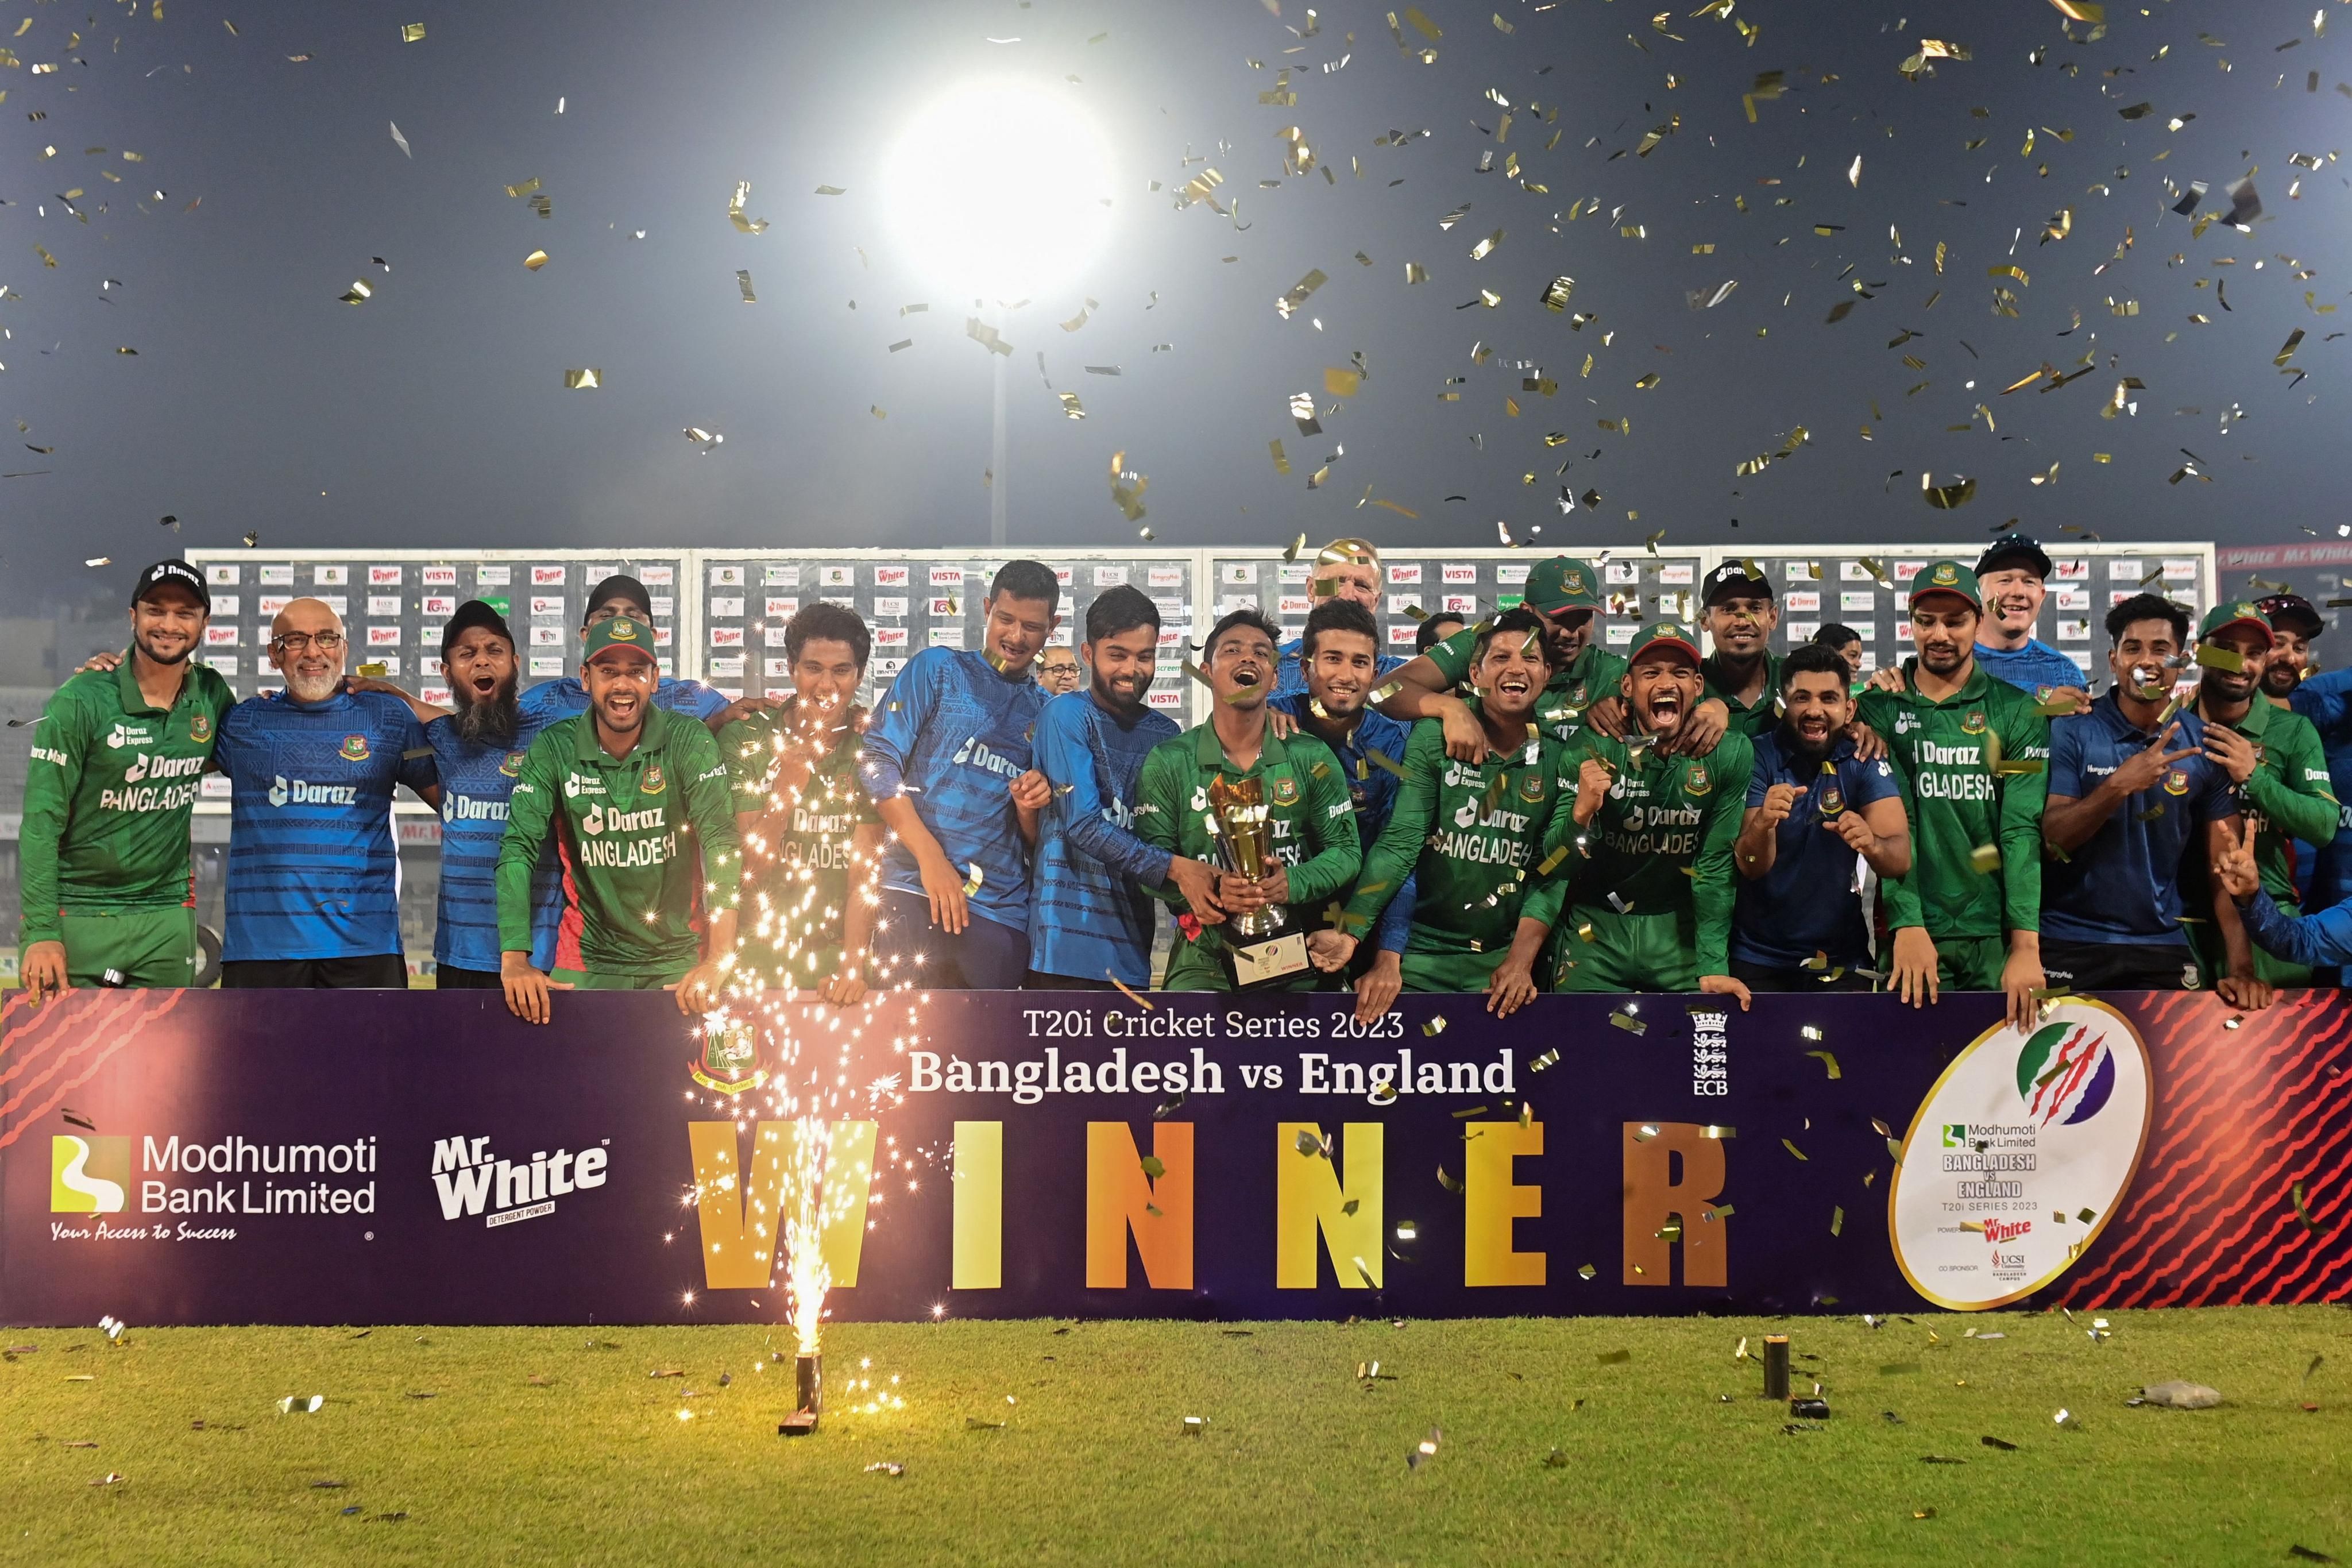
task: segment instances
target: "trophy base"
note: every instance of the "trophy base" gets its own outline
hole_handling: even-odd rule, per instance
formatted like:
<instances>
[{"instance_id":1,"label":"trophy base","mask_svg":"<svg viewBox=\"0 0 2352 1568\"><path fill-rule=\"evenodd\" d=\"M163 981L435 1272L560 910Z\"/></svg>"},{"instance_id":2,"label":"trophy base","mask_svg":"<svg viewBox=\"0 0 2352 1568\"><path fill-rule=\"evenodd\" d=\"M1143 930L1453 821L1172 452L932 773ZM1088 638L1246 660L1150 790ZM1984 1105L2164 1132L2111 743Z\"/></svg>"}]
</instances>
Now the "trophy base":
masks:
<instances>
[{"instance_id":1,"label":"trophy base","mask_svg":"<svg viewBox=\"0 0 2352 1568\"><path fill-rule=\"evenodd\" d=\"M1223 947L1223 964L1235 990L1244 991L1272 986L1310 967L1304 932L1296 932L1245 945L1235 944L1229 937Z\"/></svg>"}]
</instances>

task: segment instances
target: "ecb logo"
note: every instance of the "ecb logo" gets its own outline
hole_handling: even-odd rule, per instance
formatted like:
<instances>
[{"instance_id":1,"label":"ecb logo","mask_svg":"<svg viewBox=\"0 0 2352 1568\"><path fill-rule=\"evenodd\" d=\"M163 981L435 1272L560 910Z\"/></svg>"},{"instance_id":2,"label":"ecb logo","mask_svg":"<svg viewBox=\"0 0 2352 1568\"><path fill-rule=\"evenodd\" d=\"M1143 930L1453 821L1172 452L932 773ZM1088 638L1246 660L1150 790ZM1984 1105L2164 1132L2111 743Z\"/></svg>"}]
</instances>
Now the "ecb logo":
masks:
<instances>
[{"instance_id":1,"label":"ecb logo","mask_svg":"<svg viewBox=\"0 0 2352 1568\"><path fill-rule=\"evenodd\" d=\"M63 1135L52 1137L52 1213L117 1214L126 1211L131 1163L131 1140L128 1137Z\"/></svg>"}]
</instances>

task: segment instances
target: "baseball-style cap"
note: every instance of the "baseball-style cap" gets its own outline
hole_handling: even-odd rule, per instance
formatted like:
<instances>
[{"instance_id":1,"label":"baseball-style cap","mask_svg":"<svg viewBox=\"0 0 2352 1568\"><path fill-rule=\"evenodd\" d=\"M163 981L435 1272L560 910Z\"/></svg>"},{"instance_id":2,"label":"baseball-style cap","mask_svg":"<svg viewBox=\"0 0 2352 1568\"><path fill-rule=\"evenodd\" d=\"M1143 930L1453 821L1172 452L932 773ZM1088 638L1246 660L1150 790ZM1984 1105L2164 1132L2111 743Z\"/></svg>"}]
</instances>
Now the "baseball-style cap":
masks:
<instances>
[{"instance_id":1,"label":"baseball-style cap","mask_svg":"<svg viewBox=\"0 0 2352 1568\"><path fill-rule=\"evenodd\" d=\"M583 616L614 597L625 597L642 612L640 619L650 623L653 616L651 599L644 584L631 574L616 574L599 582L592 590L583 605Z\"/></svg>"},{"instance_id":2,"label":"baseball-style cap","mask_svg":"<svg viewBox=\"0 0 2352 1568\"><path fill-rule=\"evenodd\" d=\"M1773 586L1761 566L1752 561L1735 560L1724 562L1707 574L1703 582L1700 598L1701 605L1712 605L1722 598L1735 596L1759 596L1769 599L1775 597Z\"/></svg>"},{"instance_id":3,"label":"baseball-style cap","mask_svg":"<svg viewBox=\"0 0 2352 1568\"><path fill-rule=\"evenodd\" d=\"M140 573L130 600L134 605L162 585L176 585L190 593L208 615L213 607L208 586L201 571L183 560L172 559L156 563Z\"/></svg>"},{"instance_id":4,"label":"baseball-style cap","mask_svg":"<svg viewBox=\"0 0 2352 1568\"><path fill-rule=\"evenodd\" d=\"M481 628L490 631L512 646L515 638L502 615L492 605L479 599L468 599L458 605L443 628L441 645L445 660L460 637L469 629Z\"/></svg>"},{"instance_id":5,"label":"baseball-style cap","mask_svg":"<svg viewBox=\"0 0 2352 1568\"><path fill-rule=\"evenodd\" d=\"M2037 542L2022 534L2011 532L1994 540L1979 557L1974 568L1979 576L1996 570L2022 568L2031 571L2036 577L2046 580L2053 575L2053 568L2050 558Z\"/></svg>"},{"instance_id":6,"label":"baseball-style cap","mask_svg":"<svg viewBox=\"0 0 2352 1568\"><path fill-rule=\"evenodd\" d=\"M1633 638L1627 651L1628 665L1638 663L1649 649L1662 647L1681 651L1696 665L1702 660L1696 637L1689 628L1674 622L1657 622L1643 627Z\"/></svg>"},{"instance_id":7,"label":"baseball-style cap","mask_svg":"<svg viewBox=\"0 0 2352 1568\"><path fill-rule=\"evenodd\" d=\"M2255 601L2256 605L2268 619L2273 627L2296 631L2307 637L2321 635L2326 628L2326 619L2306 597L2293 592L2270 595Z\"/></svg>"},{"instance_id":8,"label":"baseball-style cap","mask_svg":"<svg viewBox=\"0 0 2352 1568\"><path fill-rule=\"evenodd\" d=\"M1569 609L1600 610L1602 602L1598 574L1589 563L1567 557L1553 557L1539 562L1530 569L1522 592L1522 604L1547 616Z\"/></svg>"},{"instance_id":9,"label":"baseball-style cap","mask_svg":"<svg viewBox=\"0 0 2352 1568\"><path fill-rule=\"evenodd\" d=\"M2221 630L2241 625L2254 627L2262 633L2265 646L2275 644L2273 622L2254 603L2240 601L2221 603L2206 614L2200 625L2199 637L2200 641L2212 639Z\"/></svg>"},{"instance_id":10,"label":"baseball-style cap","mask_svg":"<svg viewBox=\"0 0 2352 1568\"><path fill-rule=\"evenodd\" d=\"M1954 595L1964 599L1974 608L1982 610L1981 588L1976 573L1954 561L1939 560L1927 563L1913 579L1907 603L1915 608L1922 598L1937 594Z\"/></svg>"},{"instance_id":11,"label":"baseball-style cap","mask_svg":"<svg viewBox=\"0 0 2352 1568\"><path fill-rule=\"evenodd\" d=\"M656 661L654 628L646 622L621 615L591 626L585 634L583 664L594 662L601 657L614 650L637 653L648 661Z\"/></svg>"}]
</instances>

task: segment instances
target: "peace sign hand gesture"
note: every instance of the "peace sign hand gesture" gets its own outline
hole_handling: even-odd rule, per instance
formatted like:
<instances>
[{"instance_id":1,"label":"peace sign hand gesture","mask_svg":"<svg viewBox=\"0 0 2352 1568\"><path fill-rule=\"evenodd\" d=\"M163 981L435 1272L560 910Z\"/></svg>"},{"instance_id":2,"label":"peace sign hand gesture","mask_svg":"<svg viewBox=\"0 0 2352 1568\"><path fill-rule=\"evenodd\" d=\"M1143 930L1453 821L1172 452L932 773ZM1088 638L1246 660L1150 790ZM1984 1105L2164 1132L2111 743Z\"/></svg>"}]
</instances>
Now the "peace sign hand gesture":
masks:
<instances>
[{"instance_id":1,"label":"peace sign hand gesture","mask_svg":"<svg viewBox=\"0 0 2352 1568\"><path fill-rule=\"evenodd\" d=\"M2126 758L2117 765L2110 780L2113 788L2120 794L2136 795L2154 786L2163 778L2168 770L2183 760L2201 754L2196 746L2168 752L2166 746L2179 734L2181 725L2177 719L2144 750Z\"/></svg>"}]
</instances>

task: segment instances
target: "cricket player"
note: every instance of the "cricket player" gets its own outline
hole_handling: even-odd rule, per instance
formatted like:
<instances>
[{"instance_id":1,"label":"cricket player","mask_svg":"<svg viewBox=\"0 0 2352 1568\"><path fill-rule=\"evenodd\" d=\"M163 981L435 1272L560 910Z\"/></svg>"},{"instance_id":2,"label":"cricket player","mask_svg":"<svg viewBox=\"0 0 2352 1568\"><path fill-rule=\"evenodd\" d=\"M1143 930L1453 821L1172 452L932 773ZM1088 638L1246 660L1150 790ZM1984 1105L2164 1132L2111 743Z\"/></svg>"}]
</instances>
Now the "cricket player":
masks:
<instances>
[{"instance_id":1,"label":"cricket player","mask_svg":"<svg viewBox=\"0 0 2352 1568\"><path fill-rule=\"evenodd\" d=\"M439 797L431 747L404 700L383 693L343 689L348 642L341 617L317 598L291 601L273 620L268 653L286 681L283 693L254 697L236 705L222 721L214 764L231 781L231 840L226 893L223 987L405 988L407 980L399 925L397 853L390 826L394 791L402 784L437 807Z\"/></svg>"},{"instance_id":2,"label":"cricket player","mask_svg":"<svg viewBox=\"0 0 2352 1568\"><path fill-rule=\"evenodd\" d=\"M625 615L649 626L654 623L651 596L643 583L630 574L616 574L604 579L589 591L581 633L584 642L589 628L605 619ZM724 695L701 682L660 676L653 700L655 707L686 712L708 724L723 724L740 713L728 713L730 704ZM582 679L569 676L536 685L520 695L521 712L542 723L586 712L592 704Z\"/></svg>"},{"instance_id":3,"label":"cricket player","mask_svg":"<svg viewBox=\"0 0 2352 1568\"><path fill-rule=\"evenodd\" d=\"M1019 989L1029 966L1030 879L1027 857L1052 788L1032 764L1034 726L1046 700L1030 668L1058 622L1059 584L1050 566L1020 559L1000 567L988 589L982 651L927 647L903 666L866 739L862 779L883 824L897 838L885 856L874 954L881 979L934 989Z\"/></svg>"},{"instance_id":4,"label":"cricket player","mask_svg":"<svg viewBox=\"0 0 2352 1568\"><path fill-rule=\"evenodd\" d=\"M2204 726L2204 754L2227 773L2242 812L2254 821L2264 887L2290 920L2301 914L2294 873L2295 842L2324 843L2333 835L2340 812L2318 733L2308 721L2263 696L2269 663L2284 653L2268 616L2257 604L2240 602L2219 605L2206 615L2199 630L2200 678L2194 712ZM2200 921L2186 927L2205 984L2216 987L2228 973L2219 926ZM2208 856L2189 854L2180 867L2185 910L2197 916L2212 901ZM2310 971L2279 962L2257 948L2253 955L2257 977L2273 986L2311 984Z\"/></svg>"},{"instance_id":5,"label":"cricket player","mask_svg":"<svg viewBox=\"0 0 2352 1568\"><path fill-rule=\"evenodd\" d=\"M1563 742L1538 726L1533 716L1552 675L1544 617L1524 606L1506 612L1481 632L1471 673L1476 690L1469 704L1486 732L1486 755L1475 764L1448 757L1441 721L1418 721L1405 749L1403 785L1384 829L1370 851L1341 923L1349 931L1369 930L1408 880L1415 889L1409 930L1399 966L1402 987L1414 992L1486 993L1488 1012L1506 1017L1536 996L1536 970L1557 919L1565 885L1558 861L1544 865L1554 815L1573 794ZM1363 996L1359 1018L1377 1017L1386 1008ZM1356 937L1343 933L1338 940L1352 949Z\"/></svg>"},{"instance_id":6,"label":"cricket player","mask_svg":"<svg viewBox=\"0 0 2352 1568\"><path fill-rule=\"evenodd\" d=\"M551 724L531 742L514 787L497 872L502 981L509 1008L527 1022L549 1022L551 989L675 990L679 1010L690 1016L717 1008L733 956L740 868L738 837L717 743L704 725L655 705L657 674L653 625L622 615L590 626L580 675L591 710ZM580 968L541 972L531 962L532 875L551 825L565 849L582 916Z\"/></svg>"},{"instance_id":7,"label":"cricket player","mask_svg":"<svg viewBox=\"0 0 2352 1568\"><path fill-rule=\"evenodd\" d=\"M2338 801L2352 800L2352 668L2315 672L2310 643L2326 628L2306 600L2293 596L2303 613L2294 617L2297 625L2311 625L2315 628L2302 637L2303 657L2289 672L2287 658L2265 662L2265 690L2276 698L2282 686L2292 710L2311 721L2319 734ZM2330 836L2317 840L2304 908L2322 909L2352 900L2352 807L2347 807Z\"/></svg>"},{"instance_id":8,"label":"cricket player","mask_svg":"<svg viewBox=\"0 0 2352 1568\"><path fill-rule=\"evenodd\" d=\"M1323 907L1354 883L1363 858L1349 791L1337 758L1323 743L1303 731L1278 738L1269 727L1267 702L1276 668L1276 630L1259 612L1242 608L1226 615L1212 630L1202 653L1215 703L1211 721L1158 744L1147 757L1137 788L1135 831L1144 841L1171 854L1213 862L1218 855L1209 821L1212 781L1258 779L1271 832L1272 868L1256 879L1221 867L1213 910L1204 911L1165 887L1159 895L1185 904L1162 984L1167 990L1223 991L1233 987L1220 954L1225 938L1210 915L1232 917L1272 907L1286 911L1281 935L1308 932L1324 924ZM1268 985L1276 990L1312 989L1318 972L1311 966Z\"/></svg>"},{"instance_id":9,"label":"cricket player","mask_svg":"<svg viewBox=\"0 0 2352 1568\"><path fill-rule=\"evenodd\" d=\"M1930 562L1913 579L1907 601L1916 654L1895 669L1878 671L1859 701L1859 719L1886 743L1904 787L1911 837L1911 869L1882 883L1892 942L1890 979L1902 999L1917 1007L1937 1001L1941 988L2003 991L2011 1025L2030 1028L2036 1013L2033 993L2045 984L2040 955L2042 892L2042 815L2048 780L2049 725L2032 697L1978 667L1975 655L1981 615L1981 591L1971 570L1953 560Z\"/></svg>"},{"instance_id":10,"label":"cricket player","mask_svg":"<svg viewBox=\"0 0 2352 1568\"><path fill-rule=\"evenodd\" d=\"M1701 585L1702 623L1713 650L1700 667L1706 698L1726 703L1730 725L1753 742L1779 726L1780 658L1769 652L1770 637L1779 621L1778 597L1767 574L1752 561L1726 561L1707 574Z\"/></svg>"},{"instance_id":11,"label":"cricket player","mask_svg":"<svg viewBox=\"0 0 2352 1568\"><path fill-rule=\"evenodd\" d=\"M2141 593L2114 607L2107 616L2113 685L2084 715L2063 719L2053 727L2042 837L2057 858L2043 872L2041 961L2051 979L2081 989L2196 989L2201 978L2181 921L2185 912L2216 920L2228 955L2228 973L2214 988L2226 1001L2251 1009L2267 1005L2268 986L2255 976L2251 951L2231 899L2217 895L2202 909L2185 910L2181 893L2184 853L2210 865L2223 859L2235 837L2240 812L2228 770L2210 754L2206 724L2192 712L2176 712L2171 678L2187 647L2188 613L2166 598Z\"/></svg>"},{"instance_id":12,"label":"cricket player","mask_svg":"<svg viewBox=\"0 0 2352 1568\"><path fill-rule=\"evenodd\" d=\"M1622 688L1628 735L1623 741L1589 729L1569 750L1579 762L1572 812L1554 821L1554 847L1568 847L1566 907L1554 944L1557 991L1693 991L1736 996L1746 1009L1749 989L1729 973L1728 939L1735 895L1733 847L1739 830L1753 761L1751 744L1737 727L1727 730L1708 755L1688 757L1668 748L1699 705L1704 683L1694 634L1677 622L1655 622L1635 635Z\"/></svg>"},{"instance_id":13,"label":"cricket player","mask_svg":"<svg viewBox=\"0 0 2352 1568\"><path fill-rule=\"evenodd\" d=\"M1975 653L1979 665L1995 678L2033 694L2038 701L2061 712L2069 702L2076 712L2088 709L2086 676L2072 657L2033 637L2053 568L2046 552L2032 539L2012 532L1995 540L1979 556L1974 568L1987 611L1980 620Z\"/></svg>"},{"instance_id":14,"label":"cricket player","mask_svg":"<svg viewBox=\"0 0 2352 1568\"><path fill-rule=\"evenodd\" d=\"M159 562L138 575L130 603L131 649L115 671L77 673L49 700L33 734L19 839L23 982L35 1004L75 986L177 987L194 984L198 953L190 852L192 811L222 722L236 701L224 679L191 658L202 646L212 603L203 572L180 560Z\"/></svg>"},{"instance_id":15,"label":"cricket player","mask_svg":"<svg viewBox=\"0 0 2352 1568\"><path fill-rule=\"evenodd\" d=\"M1905 874L1910 865L1910 840L1898 783L1885 758L1864 762L1848 730L1853 711L1850 668L1836 648L1817 642L1794 649L1780 665L1781 721L1754 742L1755 763L1736 851L1739 880L1729 952L1732 974L1754 991L1870 990L1868 911L1858 890L1857 855L1881 878Z\"/></svg>"},{"instance_id":16,"label":"cricket player","mask_svg":"<svg viewBox=\"0 0 2352 1568\"><path fill-rule=\"evenodd\" d=\"M1309 578L1310 608L1336 598L1358 604L1375 620L1376 635L1382 597L1381 564L1376 547L1363 539L1340 538L1320 548ZM1306 690L1302 637L1282 643L1277 649L1280 668L1274 696L1297 696ZM1384 653L1377 656L1377 673L1384 677L1407 661Z\"/></svg>"},{"instance_id":17,"label":"cricket player","mask_svg":"<svg viewBox=\"0 0 2352 1568\"><path fill-rule=\"evenodd\" d=\"M2257 826L2249 816L2223 855L2210 867L2215 881L2232 900L2253 943L2283 963L2323 972L2352 963L2352 904L2334 905L2312 914L2296 916L2284 913L2267 890L2256 851Z\"/></svg>"},{"instance_id":18,"label":"cricket player","mask_svg":"<svg viewBox=\"0 0 2352 1568\"><path fill-rule=\"evenodd\" d=\"M1390 819L1398 796L1410 727L1368 705L1379 675L1377 625L1370 614L1350 600L1331 596L1310 611L1302 639L1307 690L1270 700L1271 722L1281 736L1301 729L1328 746L1338 759L1351 797L1361 847L1367 858ZM1367 1018L1383 1015L1404 984L1399 963L1411 925L1415 889L1409 874L1402 889L1393 889L1377 924L1348 934L1340 925L1308 936L1312 960L1327 973L1349 978ZM1370 947L1360 950L1356 940L1370 930Z\"/></svg>"},{"instance_id":19,"label":"cricket player","mask_svg":"<svg viewBox=\"0 0 2352 1568\"><path fill-rule=\"evenodd\" d=\"M844 605L818 600L801 608L785 627L785 654L793 694L781 706L753 711L729 723L719 736L719 752L727 767L744 869L737 975L751 987L816 991L835 1005L855 1005L866 993L865 973L876 910L875 881L884 845L884 831L856 775L867 715L855 701L871 652L871 635L858 614Z\"/></svg>"},{"instance_id":20,"label":"cricket player","mask_svg":"<svg viewBox=\"0 0 2352 1568\"><path fill-rule=\"evenodd\" d=\"M1035 861L1036 889L1031 914L1028 989L1110 989L1114 981L1137 990L1150 987L1157 907L1149 890L1173 883L1192 909L1214 911L1215 866L1145 843L1133 830L1139 780L1150 750L1179 732L1179 725L1145 704L1155 672L1160 614L1151 598L1131 586L1118 585L1097 595L1088 606L1082 648L1088 689L1047 701L1036 723L1035 764L1051 787Z\"/></svg>"}]
</instances>

